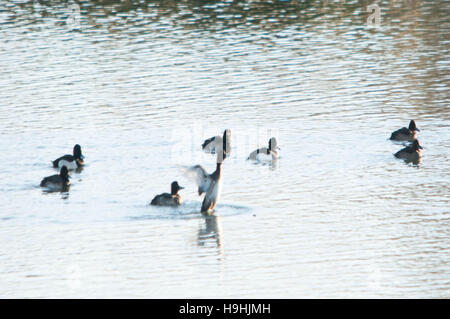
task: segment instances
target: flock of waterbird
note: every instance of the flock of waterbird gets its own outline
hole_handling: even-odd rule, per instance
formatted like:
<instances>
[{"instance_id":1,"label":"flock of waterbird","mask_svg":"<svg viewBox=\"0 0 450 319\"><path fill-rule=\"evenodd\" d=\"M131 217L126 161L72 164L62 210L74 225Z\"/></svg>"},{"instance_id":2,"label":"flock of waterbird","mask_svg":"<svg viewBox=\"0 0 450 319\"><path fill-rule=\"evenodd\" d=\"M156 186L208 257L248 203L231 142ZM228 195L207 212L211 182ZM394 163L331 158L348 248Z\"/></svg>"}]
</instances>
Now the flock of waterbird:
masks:
<instances>
[{"instance_id":1,"label":"flock of waterbird","mask_svg":"<svg viewBox=\"0 0 450 319\"><path fill-rule=\"evenodd\" d=\"M202 146L203 151L212 154L216 154L216 170L210 174L200 165L190 166L180 166L180 168L185 175L195 181L198 187L198 192L199 196L205 194L201 208L201 214L211 214L219 199L222 187L222 165L224 160L229 156L231 149L231 131L227 128L221 136L215 136L205 140ZM76 144L73 149L73 155L68 154L60 157L52 162L54 168L60 168L60 173L58 174L46 177L42 180L40 186L45 188L49 191L68 191L70 184L69 177L69 170L79 169L84 166L84 157L82 154L80 145ZM417 138L417 131L421 131L417 128L415 121L411 120L408 128L404 127L395 131L391 135L390 140L405 142L411 142L411 145L407 146L394 154L395 157L403 159L408 162L417 163L421 157L421 147ZM276 138L273 137L269 139L268 147L259 148L249 154L247 160L253 160L261 162L266 161L274 161L278 159L279 155L278 151L279 149ZM163 193L154 197L150 204L158 206L178 206L183 202L178 192L184 188L179 185L177 181L171 183L171 193Z\"/></svg>"},{"instance_id":2,"label":"flock of waterbird","mask_svg":"<svg viewBox=\"0 0 450 319\"><path fill-rule=\"evenodd\" d=\"M231 131L227 128L221 136L215 136L208 139L202 144L202 149L206 152L212 154L216 154L217 160L216 170L210 174L200 165L190 166L180 166L180 168L187 177L191 178L197 183L199 195L205 194L200 211L205 214L211 214L219 199L222 187L222 165L224 160L229 156L231 149ZM69 175L69 170L79 169L84 166L84 157L82 154L80 145L76 144L73 149L73 155L68 154L60 157L52 162L54 168L60 168L60 173L58 174L46 177L41 181L40 186L45 188L48 191L68 191L70 186ZM177 181L171 183L171 192L158 195L154 197L150 204L160 206L178 206L183 202L178 192L184 188L179 185ZM250 154L248 159L261 161L278 159L278 148L276 140L273 136L269 141L268 147L259 148Z\"/></svg>"}]
</instances>

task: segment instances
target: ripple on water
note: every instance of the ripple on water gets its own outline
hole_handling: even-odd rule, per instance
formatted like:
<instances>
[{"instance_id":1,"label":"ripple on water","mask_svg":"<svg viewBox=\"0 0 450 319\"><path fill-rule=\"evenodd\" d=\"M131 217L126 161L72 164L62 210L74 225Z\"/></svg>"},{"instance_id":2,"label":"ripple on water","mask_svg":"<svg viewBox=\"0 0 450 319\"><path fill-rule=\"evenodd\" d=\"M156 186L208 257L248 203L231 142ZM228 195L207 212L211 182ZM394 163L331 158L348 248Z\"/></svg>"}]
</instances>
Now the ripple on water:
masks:
<instances>
[{"instance_id":1,"label":"ripple on water","mask_svg":"<svg viewBox=\"0 0 450 319\"><path fill-rule=\"evenodd\" d=\"M136 216L129 216L128 219L135 220L170 219L197 219L205 217L200 213L201 202L191 201L184 201L179 207L170 207L147 205L145 208L146 213ZM218 203L215 208L213 215L216 216L234 216L244 214L248 214L252 212L251 208L246 206L222 203ZM145 210L140 207L140 210Z\"/></svg>"}]
</instances>

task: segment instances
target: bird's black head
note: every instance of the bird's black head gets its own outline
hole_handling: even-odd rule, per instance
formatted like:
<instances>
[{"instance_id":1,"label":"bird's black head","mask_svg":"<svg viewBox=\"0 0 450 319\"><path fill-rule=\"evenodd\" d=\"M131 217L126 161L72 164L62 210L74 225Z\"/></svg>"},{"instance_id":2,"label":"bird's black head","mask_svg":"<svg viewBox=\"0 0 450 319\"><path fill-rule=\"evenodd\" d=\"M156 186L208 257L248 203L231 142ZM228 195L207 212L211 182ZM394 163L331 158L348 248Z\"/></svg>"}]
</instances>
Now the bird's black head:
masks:
<instances>
[{"instance_id":1,"label":"bird's black head","mask_svg":"<svg viewBox=\"0 0 450 319\"><path fill-rule=\"evenodd\" d=\"M179 182L175 181L173 183L172 181L171 188L171 193L172 195L176 195L177 194L179 190L184 189L184 187L182 187L177 183Z\"/></svg>"},{"instance_id":2,"label":"bird's black head","mask_svg":"<svg viewBox=\"0 0 450 319\"><path fill-rule=\"evenodd\" d=\"M63 166L62 167L60 171L60 175L64 180L68 180L69 178L69 173L68 169L65 165Z\"/></svg>"},{"instance_id":3,"label":"bird's black head","mask_svg":"<svg viewBox=\"0 0 450 319\"><path fill-rule=\"evenodd\" d=\"M277 151L275 150L279 149L276 138L275 137L271 137L273 138L270 138L269 143L269 147L268 149L272 151Z\"/></svg>"},{"instance_id":4,"label":"bird's black head","mask_svg":"<svg viewBox=\"0 0 450 319\"><path fill-rule=\"evenodd\" d=\"M73 149L73 155L75 158L76 159L82 159L82 157L81 146L78 144L76 144Z\"/></svg>"},{"instance_id":5,"label":"bird's black head","mask_svg":"<svg viewBox=\"0 0 450 319\"><path fill-rule=\"evenodd\" d=\"M409 130L414 131L420 131L417 127L415 121L413 120L411 120L409 124Z\"/></svg>"}]
</instances>

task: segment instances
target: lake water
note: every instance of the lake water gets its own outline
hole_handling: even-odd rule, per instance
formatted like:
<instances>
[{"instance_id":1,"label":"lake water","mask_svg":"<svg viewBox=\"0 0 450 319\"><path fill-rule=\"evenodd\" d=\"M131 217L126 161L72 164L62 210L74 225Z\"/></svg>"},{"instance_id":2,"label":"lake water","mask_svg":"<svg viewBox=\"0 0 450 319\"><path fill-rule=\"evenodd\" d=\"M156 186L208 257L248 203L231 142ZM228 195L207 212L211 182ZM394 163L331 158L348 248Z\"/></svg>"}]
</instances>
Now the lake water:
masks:
<instances>
[{"instance_id":1,"label":"lake water","mask_svg":"<svg viewBox=\"0 0 450 319\"><path fill-rule=\"evenodd\" d=\"M381 1L379 26L368 23L367 1L47 1L1 0L0 5L0 215L0 297L7 298L245 298L450 298L450 29L448 1ZM201 201L194 184L180 173L178 165L202 164L210 173L215 169L215 157L201 152L202 140L221 133L228 127L232 134L232 154L223 164L223 192L213 217L200 215ZM46 193L38 186L43 177L57 173L49 161L70 152L76 143L81 144L87 166L80 172L71 172L71 187L68 193ZM424 155L418 165L403 162L392 155L404 146L387 140L393 130L408 125L410 118L416 120ZM273 166L246 161L249 152L266 144L270 136L277 136L281 157ZM178 208L161 208L147 205L156 194L169 191L174 179L187 188L180 192L185 203Z\"/></svg>"}]
</instances>

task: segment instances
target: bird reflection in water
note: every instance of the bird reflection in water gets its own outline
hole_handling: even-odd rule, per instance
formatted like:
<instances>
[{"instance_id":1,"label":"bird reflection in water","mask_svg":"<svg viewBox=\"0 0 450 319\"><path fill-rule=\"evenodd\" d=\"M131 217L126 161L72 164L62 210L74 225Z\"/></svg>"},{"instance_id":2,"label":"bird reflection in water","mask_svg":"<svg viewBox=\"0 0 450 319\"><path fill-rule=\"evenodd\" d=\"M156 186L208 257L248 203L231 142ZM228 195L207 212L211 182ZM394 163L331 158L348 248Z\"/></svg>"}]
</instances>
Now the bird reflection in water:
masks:
<instances>
[{"instance_id":1,"label":"bird reflection in water","mask_svg":"<svg viewBox=\"0 0 450 319\"><path fill-rule=\"evenodd\" d=\"M420 156L419 158L413 159L403 159L403 161L407 164L413 164L411 165L418 168L419 167L420 167L421 160Z\"/></svg>"},{"instance_id":2,"label":"bird reflection in water","mask_svg":"<svg viewBox=\"0 0 450 319\"><path fill-rule=\"evenodd\" d=\"M201 224L198 233L198 246L205 247L211 247L212 243L217 249L218 255L221 256L223 255L223 251L222 234L220 223L220 218L214 215L203 216L204 224Z\"/></svg>"}]
</instances>

